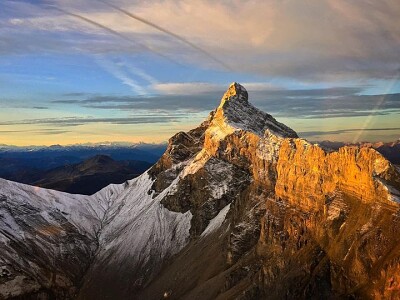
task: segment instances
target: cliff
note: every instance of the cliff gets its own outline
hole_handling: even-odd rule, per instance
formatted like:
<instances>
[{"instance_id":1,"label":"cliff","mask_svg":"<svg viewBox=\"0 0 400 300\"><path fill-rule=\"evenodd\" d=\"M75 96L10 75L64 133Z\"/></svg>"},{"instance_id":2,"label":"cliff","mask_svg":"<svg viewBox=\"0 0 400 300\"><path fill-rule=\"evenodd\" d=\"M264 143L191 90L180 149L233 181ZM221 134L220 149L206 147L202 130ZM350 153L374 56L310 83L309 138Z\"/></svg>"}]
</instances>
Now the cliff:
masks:
<instances>
[{"instance_id":1,"label":"cliff","mask_svg":"<svg viewBox=\"0 0 400 300\"><path fill-rule=\"evenodd\" d=\"M170 140L169 149L151 171L156 184L162 182L171 169L162 167L164 161L170 161L179 153L186 158L181 168L181 178L173 192L163 199L162 204L170 210L181 212L190 211L193 215L191 222L191 239L197 246L207 244L209 248L216 247L199 236L224 208L229 206L229 211L218 237L223 240L219 257L221 266L206 280L198 275L195 291L176 286L165 278L166 274L183 280L171 266L166 267L161 276L145 288L143 295L152 295L159 285L177 292L176 297L183 295L228 298L259 299L345 298L382 299L398 296L399 249L397 231L399 224L399 196L400 178L398 170L380 154L372 148L348 146L328 152L318 146L297 137L296 133L267 114L258 110L249 103L247 93L243 87L234 82L223 97L219 106L197 130L178 134ZM174 267L194 262L189 255L181 255L172 263ZM212 263L208 253L196 258L202 262ZM185 136L185 156L180 151L181 141L178 137ZM204 272L212 272L207 268L197 267ZM188 246L189 252L196 253L192 246ZM206 296L201 288L209 289ZM170 284L160 284L166 280Z\"/></svg>"}]
</instances>

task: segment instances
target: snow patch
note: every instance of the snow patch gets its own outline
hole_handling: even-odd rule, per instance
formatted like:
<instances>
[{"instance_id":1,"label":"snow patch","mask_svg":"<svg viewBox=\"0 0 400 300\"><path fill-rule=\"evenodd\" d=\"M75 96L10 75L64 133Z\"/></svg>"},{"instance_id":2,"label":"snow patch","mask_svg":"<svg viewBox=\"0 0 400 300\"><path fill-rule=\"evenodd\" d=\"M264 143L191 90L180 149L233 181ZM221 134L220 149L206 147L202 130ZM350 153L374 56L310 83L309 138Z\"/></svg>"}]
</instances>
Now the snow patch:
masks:
<instances>
[{"instance_id":1,"label":"snow patch","mask_svg":"<svg viewBox=\"0 0 400 300\"><path fill-rule=\"evenodd\" d=\"M208 188L211 194L214 199L219 199L230 190L232 189L234 170L231 164L220 160L213 160L212 163L204 165L209 175L210 173Z\"/></svg>"},{"instance_id":2,"label":"snow patch","mask_svg":"<svg viewBox=\"0 0 400 300\"><path fill-rule=\"evenodd\" d=\"M217 216L212 219L204 231L202 232L201 237L204 237L215 231L219 228L220 228L223 223L230 208L230 205L232 204L228 204L219 212Z\"/></svg>"},{"instance_id":3,"label":"snow patch","mask_svg":"<svg viewBox=\"0 0 400 300\"><path fill-rule=\"evenodd\" d=\"M282 142L282 138L280 138L277 136L271 133L269 129L265 130L264 136L260 141L256 150L256 154L258 158L268 161L274 162L277 161L279 152L280 146Z\"/></svg>"},{"instance_id":4,"label":"snow patch","mask_svg":"<svg viewBox=\"0 0 400 300\"><path fill-rule=\"evenodd\" d=\"M388 200L393 202L400 203L400 191L399 191L394 187L388 184L381 179L377 178L377 182L388 192L387 198L388 196Z\"/></svg>"},{"instance_id":5,"label":"snow patch","mask_svg":"<svg viewBox=\"0 0 400 300\"><path fill-rule=\"evenodd\" d=\"M378 157L374 162L374 170L375 174L379 175L386 171L387 170L389 166L387 162L387 160L382 157Z\"/></svg>"},{"instance_id":6,"label":"snow patch","mask_svg":"<svg viewBox=\"0 0 400 300\"><path fill-rule=\"evenodd\" d=\"M187 175L194 174L206 164L206 163L210 158L210 157L207 152L206 152L203 148L187 166L185 166L185 167L179 176L182 178L186 177Z\"/></svg>"},{"instance_id":7,"label":"snow patch","mask_svg":"<svg viewBox=\"0 0 400 300\"><path fill-rule=\"evenodd\" d=\"M222 140L227 136L231 134L240 128L232 126L228 126L225 121L218 118L214 118L212 122L211 126L209 126L206 132L208 136L215 140Z\"/></svg>"}]
</instances>

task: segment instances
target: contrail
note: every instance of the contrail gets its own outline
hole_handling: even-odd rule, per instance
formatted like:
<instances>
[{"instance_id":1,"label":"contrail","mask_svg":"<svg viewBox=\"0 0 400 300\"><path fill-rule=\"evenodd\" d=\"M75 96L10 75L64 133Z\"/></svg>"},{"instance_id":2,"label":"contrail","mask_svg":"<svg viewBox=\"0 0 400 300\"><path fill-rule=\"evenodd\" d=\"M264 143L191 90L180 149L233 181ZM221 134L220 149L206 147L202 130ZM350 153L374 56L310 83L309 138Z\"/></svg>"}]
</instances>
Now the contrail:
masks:
<instances>
[{"instance_id":1,"label":"contrail","mask_svg":"<svg viewBox=\"0 0 400 300\"><path fill-rule=\"evenodd\" d=\"M78 14L70 12L60 8L51 5L47 7L49 7L53 9L74 17L100 28L133 44L138 45L143 48L165 59L178 65L182 64L174 60L160 52L153 49L144 44L137 41L131 39L114 30L111 28L101 24L88 18Z\"/></svg>"},{"instance_id":2,"label":"contrail","mask_svg":"<svg viewBox=\"0 0 400 300\"><path fill-rule=\"evenodd\" d=\"M117 64L116 64L112 61L105 58L101 56L96 56L96 60L99 65L101 66L117 79L121 80L123 84L127 85L136 93L140 95L146 95L147 93L146 89L144 88L133 79Z\"/></svg>"},{"instance_id":3,"label":"contrail","mask_svg":"<svg viewBox=\"0 0 400 300\"><path fill-rule=\"evenodd\" d=\"M143 79L154 85L158 84L158 81L150 75L145 72L142 70L134 66L130 65L124 64L125 68L131 73L135 75L137 75Z\"/></svg>"},{"instance_id":4,"label":"contrail","mask_svg":"<svg viewBox=\"0 0 400 300\"><path fill-rule=\"evenodd\" d=\"M97 0L111 7L136 20L145 24L166 34L184 43L194 49L200 52L224 68L231 71L232 69L225 63L207 51L203 49L189 41L185 38L170 31L156 24L136 15L131 13L130 12L115 5L110 3L103 0Z\"/></svg>"}]
</instances>

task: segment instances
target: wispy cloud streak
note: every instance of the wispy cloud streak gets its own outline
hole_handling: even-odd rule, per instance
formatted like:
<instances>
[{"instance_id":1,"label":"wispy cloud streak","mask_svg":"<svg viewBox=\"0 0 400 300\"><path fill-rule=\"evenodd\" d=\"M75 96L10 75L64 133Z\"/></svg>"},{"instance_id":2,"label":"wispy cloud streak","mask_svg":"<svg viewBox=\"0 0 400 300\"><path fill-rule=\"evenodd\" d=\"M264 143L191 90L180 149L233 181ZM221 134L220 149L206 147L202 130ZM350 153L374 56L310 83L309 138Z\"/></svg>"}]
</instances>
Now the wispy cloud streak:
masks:
<instances>
[{"instance_id":1,"label":"wispy cloud streak","mask_svg":"<svg viewBox=\"0 0 400 300\"><path fill-rule=\"evenodd\" d=\"M187 63L194 67L221 70L221 65L200 50L203 50L240 74L247 73L272 77L292 78L303 81L344 82L352 79L389 80L395 77L399 70L398 52L400 37L398 22L400 7L397 0L368 1L354 3L343 0L328 1L310 0L307 6L296 0L278 1L218 1L200 0L186 1L164 0L144 1L100 0L116 6L119 10L96 1L51 0L58 6L101 25L124 37L136 42L136 37L150 48L183 64ZM98 33L72 19L66 14L52 15L40 9L45 7L41 0L29 5L27 1L5 1L5 13L0 13L0 32L3 41L0 45L0 54L31 53L44 51L88 53L136 53L129 43L119 43L106 39L99 39ZM64 38L76 34L76 38ZM153 54L148 50L141 52Z\"/></svg>"},{"instance_id":2,"label":"wispy cloud streak","mask_svg":"<svg viewBox=\"0 0 400 300\"><path fill-rule=\"evenodd\" d=\"M70 16L74 17L108 32L111 34L120 38L135 45L137 45L144 49L165 59L175 64L180 65L180 63L173 59L168 56L167 56L151 47L148 46L135 40L131 39L117 31L107 26L101 24L93 20L76 13L70 12L61 8L57 7L53 5L48 5L46 6L52 9L63 13Z\"/></svg>"},{"instance_id":3,"label":"wispy cloud streak","mask_svg":"<svg viewBox=\"0 0 400 300\"><path fill-rule=\"evenodd\" d=\"M189 46L195 50L198 51L225 69L231 71L232 69L230 66L209 52L193 43L187 39L171 31L152 22L148 20L130 12L120 7L106 1L98 0L99 1L115 9L129 17L135 20L145 24L157 30L162 32L175 39L180 41Z\"/></svg>"},{"instance_id":4,"label":"wispy cloud streak","mask_svg":"<svg viewBox=\"0 0 400 300\"><path fill-rule=\"evenodd\" d=\"M96 60L99 65L116 78L122 81L122 83L129 86L136 93L140 95L146 95L147 93L146 89L139 84L139 83L129 76L130 75L125 73L123 69L119 67L119 65L107 60L106 58L102 57L98 57Z\"/></svg>"},{"instance_id":5,"label":"wispy cloud streak","mask_svg":"<svg viewBox=\"0 0 400 300\"><path fill-rule=\"evenodd\" d=\"M152 85L154 85L158 84L158 80L150 75L144 71L134 66L123 63L121 63L129 72L140 77L144 80L148 82Z\"/></svg>"},{"instance_id":6,"label":"wispy cloud streak","mask_svg":"<svg viewBox=\"0 0 400 300\"><path fill-rule=\"evenodd\" d=\"M118 124L122 125L162 123L169 122L176 122L180 119L185 118L187 115L176 115L160 116L158 115L144 114L140 116L129 117L111 118L84 118L78 117L56 118L31 119L27 119L14 121L4 121L0 122L0 126L17 125L50 125L62 127L67 126L76 126L93 123L99 123Z\"/></svg>"}]
</instances>

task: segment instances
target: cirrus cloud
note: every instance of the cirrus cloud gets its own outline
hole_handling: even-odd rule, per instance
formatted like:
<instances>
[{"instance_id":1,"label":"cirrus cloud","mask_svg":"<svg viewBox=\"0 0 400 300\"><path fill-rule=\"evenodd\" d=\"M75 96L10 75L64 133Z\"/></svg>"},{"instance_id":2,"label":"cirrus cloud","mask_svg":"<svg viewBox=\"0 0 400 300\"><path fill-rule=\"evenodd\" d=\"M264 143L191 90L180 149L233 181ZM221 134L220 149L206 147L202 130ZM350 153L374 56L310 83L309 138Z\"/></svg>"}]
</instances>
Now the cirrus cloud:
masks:
<instances>
[{"instance_id":1,"label":"cirrus cloud","mask_svg":"<svg viewBox=\"0 0 400 300\"><path fill-rule=\"evenodd\" d=\"M219 2L206 0L182 1L126 1L108 0L113 4L126 10L179 36L202 49L231 68L235 72L244 72L263 75L307 79L323 78L331 80L353 77L378 78L391 78L399 75L400 63L398 52L400 45L400 28L398 24L400 5L397 0L351 2L343 0L312 0L304 2L294 0L282 1L227 1ZM108 33L87 23L73 19L70 15L49 9L44 6L26 4L31 13L20 13L25 10L22 3L6 2L10 12L14 6L20 10L11 14L9 18L2 16L1 21L2 26L1 35L9 41L0 45L0 53L12 52L17 44L21 44L19 38L26 38L23 33L34 31L47 32L51 49L58 51L73 49L97 54L106 51L140 53L147 50L121 42L115 45L115 37L110 37ZM63 9L68 9L113 30L136 39L172 59L210 69L222 69L205 55L151 27L134 20L100 1L47 1ZM68 36L73 33L82 35L78 40L62 38L58 39L50 34L55 32ZM36 48L28 47L25 51L39 50L40 46L36 44ZM79 39L87 39L96 43L81 43ZM35 45L34 37L30 40ZM65 43L71 46L66 48Z\"/></svg>"}]
</instances>

